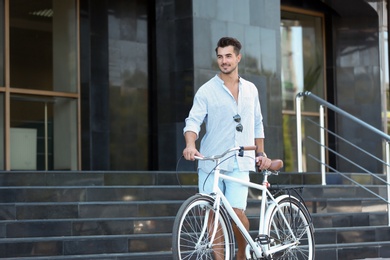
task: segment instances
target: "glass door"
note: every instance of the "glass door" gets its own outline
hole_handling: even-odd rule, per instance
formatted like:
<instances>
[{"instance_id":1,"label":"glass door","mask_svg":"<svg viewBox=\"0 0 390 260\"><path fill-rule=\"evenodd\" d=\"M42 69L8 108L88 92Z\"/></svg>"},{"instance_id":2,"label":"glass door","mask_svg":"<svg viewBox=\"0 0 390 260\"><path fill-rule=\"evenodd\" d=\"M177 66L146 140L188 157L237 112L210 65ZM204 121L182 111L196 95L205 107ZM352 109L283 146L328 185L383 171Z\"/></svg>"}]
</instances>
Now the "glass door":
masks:
<instances>
[{"instance_id":1,"label":"glass door","mask_svg":"<svg viewBox=\"0 0 390 260\"><path fill-rule=\"evenodd\" d=\"M6 0L4 9L6 14L5 25L5 86L0 91L4 91L5 95L1 95L0 110L4 116L4 120L0 122L4 129L3 133L5 144L0 143L0 147L5 153L4 159L0 161L0 168L7 170L79 170L79 132L78 117L79 113L78 104L79 94L78 55L78 0Z\"/></svg>"},{"instance_id":2,"label":"glass door","mask_svg":"<svg viewBox=\"0 0 390 260\"><path fill-rule=\"evenodd\" d=\"M288 8L282 8L281 17L281 25L280 29L281 35L282 68L281 78L282 82L283 118L283 122L285 161L285 167L286 171L297 171L296 132L295 97L297 93L304 91L309 91L323 99L325 95L324 58L324 40L323 17L320 13L305 12L300 10ZM305 151L315 151L315 149L310 149L310 146L317 146L312 142L304 137L309 136L319 139L318 128L306 120L311 120L315 122L319 121L318 105L306 98L302 105L303 115L302 135L304 140L303 147L303 153L304 171L319 171L319 164L312 160L308 160L309 155ZM318 154L313 155L318 158Z\"/></svg>"}]
</instances>

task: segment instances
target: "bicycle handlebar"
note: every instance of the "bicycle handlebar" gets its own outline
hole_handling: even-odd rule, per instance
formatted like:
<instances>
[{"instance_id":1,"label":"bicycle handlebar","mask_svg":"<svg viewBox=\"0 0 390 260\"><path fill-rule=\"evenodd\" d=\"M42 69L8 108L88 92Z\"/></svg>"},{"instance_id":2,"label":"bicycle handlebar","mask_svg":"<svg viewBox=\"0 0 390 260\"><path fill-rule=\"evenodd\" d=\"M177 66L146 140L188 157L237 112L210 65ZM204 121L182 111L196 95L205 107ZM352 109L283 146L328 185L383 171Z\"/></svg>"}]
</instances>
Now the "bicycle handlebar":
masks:
<instances>
[{"instance_id":1,"label":"bicycle handlebar","mask_svg":"<svg viewBox=\"0 0 390 260\"><path fill-rule=\"evenodd\" d=\"M223 153L219 155L214 155L206 157L195 156L195 159L200 160L214 160L219 159L223 157L227 154L234 151L243 151L256 150L256 146L237 146L239 147L234 147L227 150Z\"/></svg>"},{"instance_id":2,"label":"bicycle handlebar","mask_svg":"<svg viewBox=\"0 0 390 260\"><path fill-rule=\"evenodd\" d=\"M195 159L200 160L211 160L213 161L219 159L223 157L227 154L234 151L239 151L240 153L244 151L256 150L257 147L255 146L237 146L239 147L234 147L227 150L223 153L219 155L214 155L206 157L195 156ZM279 169L283 167L283 161L279 159L273 159L275 160L271 160L271 164L268 170L274 171L278 171Z\"/></svg>"}]
</instances>

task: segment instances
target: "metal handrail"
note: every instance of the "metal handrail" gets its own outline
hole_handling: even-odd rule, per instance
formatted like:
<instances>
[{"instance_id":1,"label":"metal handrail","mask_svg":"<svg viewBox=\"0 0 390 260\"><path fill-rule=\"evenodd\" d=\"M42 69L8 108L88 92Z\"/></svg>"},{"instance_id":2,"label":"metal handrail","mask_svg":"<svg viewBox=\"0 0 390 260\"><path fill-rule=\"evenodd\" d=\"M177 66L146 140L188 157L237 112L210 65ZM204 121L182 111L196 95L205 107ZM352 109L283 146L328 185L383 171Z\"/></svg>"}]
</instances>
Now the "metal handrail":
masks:
<instances>
[{"instance_id":1,"label":"metal handrail","mask_svg":"<svg viewBox=\"0 0 390 260\"><path fill-rule=\"evenodd\" d=\"M297 150L298 172L303 172L302 153L302 122L301 99L304 97L308 97L314 100L320 104L319 108L320 118L320 139L321 159L317 161L321 164L321 175L322 185L326 185L326 175L325 168L326 170L325 154L325 150L329 149L325 143L325 135L324 112L324 106L338 114L347 118L357 123L361 126L380 136L385 142L385 165L387 193L387 200L379 195L374 193L363 185L350 179L344 174L333 169L335 172L350 180L357 185L368 191L384 201L387 202L388 224L390 227L390 155L390 135L389 135L341 109L308 91L304 92L299 92L296 96L297 141ZM367 173L375 177L374 173L368 172Z\"/></svg>"},{"instance_id":2,"label":"metal handrail","mask_svg":"<svg viewBox=\"0 0 390 260\"><path fill-rule=\"evenodd\" d=\"M326 101L312 93L308 91L304 91L306 92L301 92L297 94L297 98L306 97L304 96L309 97L314 100L332 110L337 113L346 117L356 122L362 126L370 130L379 135L386 140L390 142L390 135L389 135L378 129L370 125L356 117L352 115L332 104Z\"/></svg>"}]
</instances>

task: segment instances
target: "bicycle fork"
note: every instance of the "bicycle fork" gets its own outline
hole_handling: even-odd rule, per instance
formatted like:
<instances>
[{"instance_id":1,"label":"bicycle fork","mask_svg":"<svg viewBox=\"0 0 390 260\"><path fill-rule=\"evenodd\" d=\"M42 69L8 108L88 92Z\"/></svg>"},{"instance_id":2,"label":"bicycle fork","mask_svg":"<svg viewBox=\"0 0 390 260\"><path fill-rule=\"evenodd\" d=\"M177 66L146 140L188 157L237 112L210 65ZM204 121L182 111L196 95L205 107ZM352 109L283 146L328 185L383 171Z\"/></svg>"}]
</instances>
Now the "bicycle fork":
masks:
<instances>
[{"instance_id":1,"label":"bicycle fork","mask_svg":"<svg viewBox=\"0 0 390 260\"><path fill-rule=\"evenodd\" d=\"M205 247L208 249L211 249L217 233L219 219L220 211L220 200L217 195L217 197L213 206L214 210L214 213L211 212L211 210L206 210L204 218L204 221L200 236L196 246L197 249ZM205 236L209 236L207 240L204 240ZM206 245L203 241L209 241Z\"/></svg>"}]
</instances>

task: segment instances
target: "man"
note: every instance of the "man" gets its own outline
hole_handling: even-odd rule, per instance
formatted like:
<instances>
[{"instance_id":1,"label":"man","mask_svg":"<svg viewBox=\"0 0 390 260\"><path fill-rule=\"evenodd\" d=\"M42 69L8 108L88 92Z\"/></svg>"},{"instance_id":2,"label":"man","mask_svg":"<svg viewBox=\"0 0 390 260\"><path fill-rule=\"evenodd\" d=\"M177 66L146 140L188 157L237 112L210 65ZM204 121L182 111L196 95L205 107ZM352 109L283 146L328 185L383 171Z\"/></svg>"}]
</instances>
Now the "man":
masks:
<instances>
[{"instance_id":1,"label":"man","mask_svg":"<svg viewBox=\"0 0 390 260\"><path fill-rule=\"evenodd\" d=\"M264 152L264 135L261 110L257 89L254 84L241 78L238 73L238 65L241 59L241 44L237 39L229 37L223 37L218 42L216 49L217 60L220 72L198 89L188 117L185 121L186 125L183 131L185 136L186 146L182 153L186 160L195 160L194 156L221 154L227 149L237 146L244 146L257 145L256 162L260 170L270 168L271 160L267 158ZM249 222L245 214L248 192L248 187L235 183L224 182L219 185L245 227L249 230ZM249 171L255 170L255 151L245 152L245 156L224 161L220 166L221 170L228 175L249 181ZM199 191L203 193L210 193L212 189L213 177L206 178L213 169L215 163L208 161L199 161ZM235 225L233 227L238 247L237 260L245 259L245 251L246 241ZM203 122L206 127L206 132L201 141L200 153L197 149L195 144Z\"/></svg>"}]
</instances>

